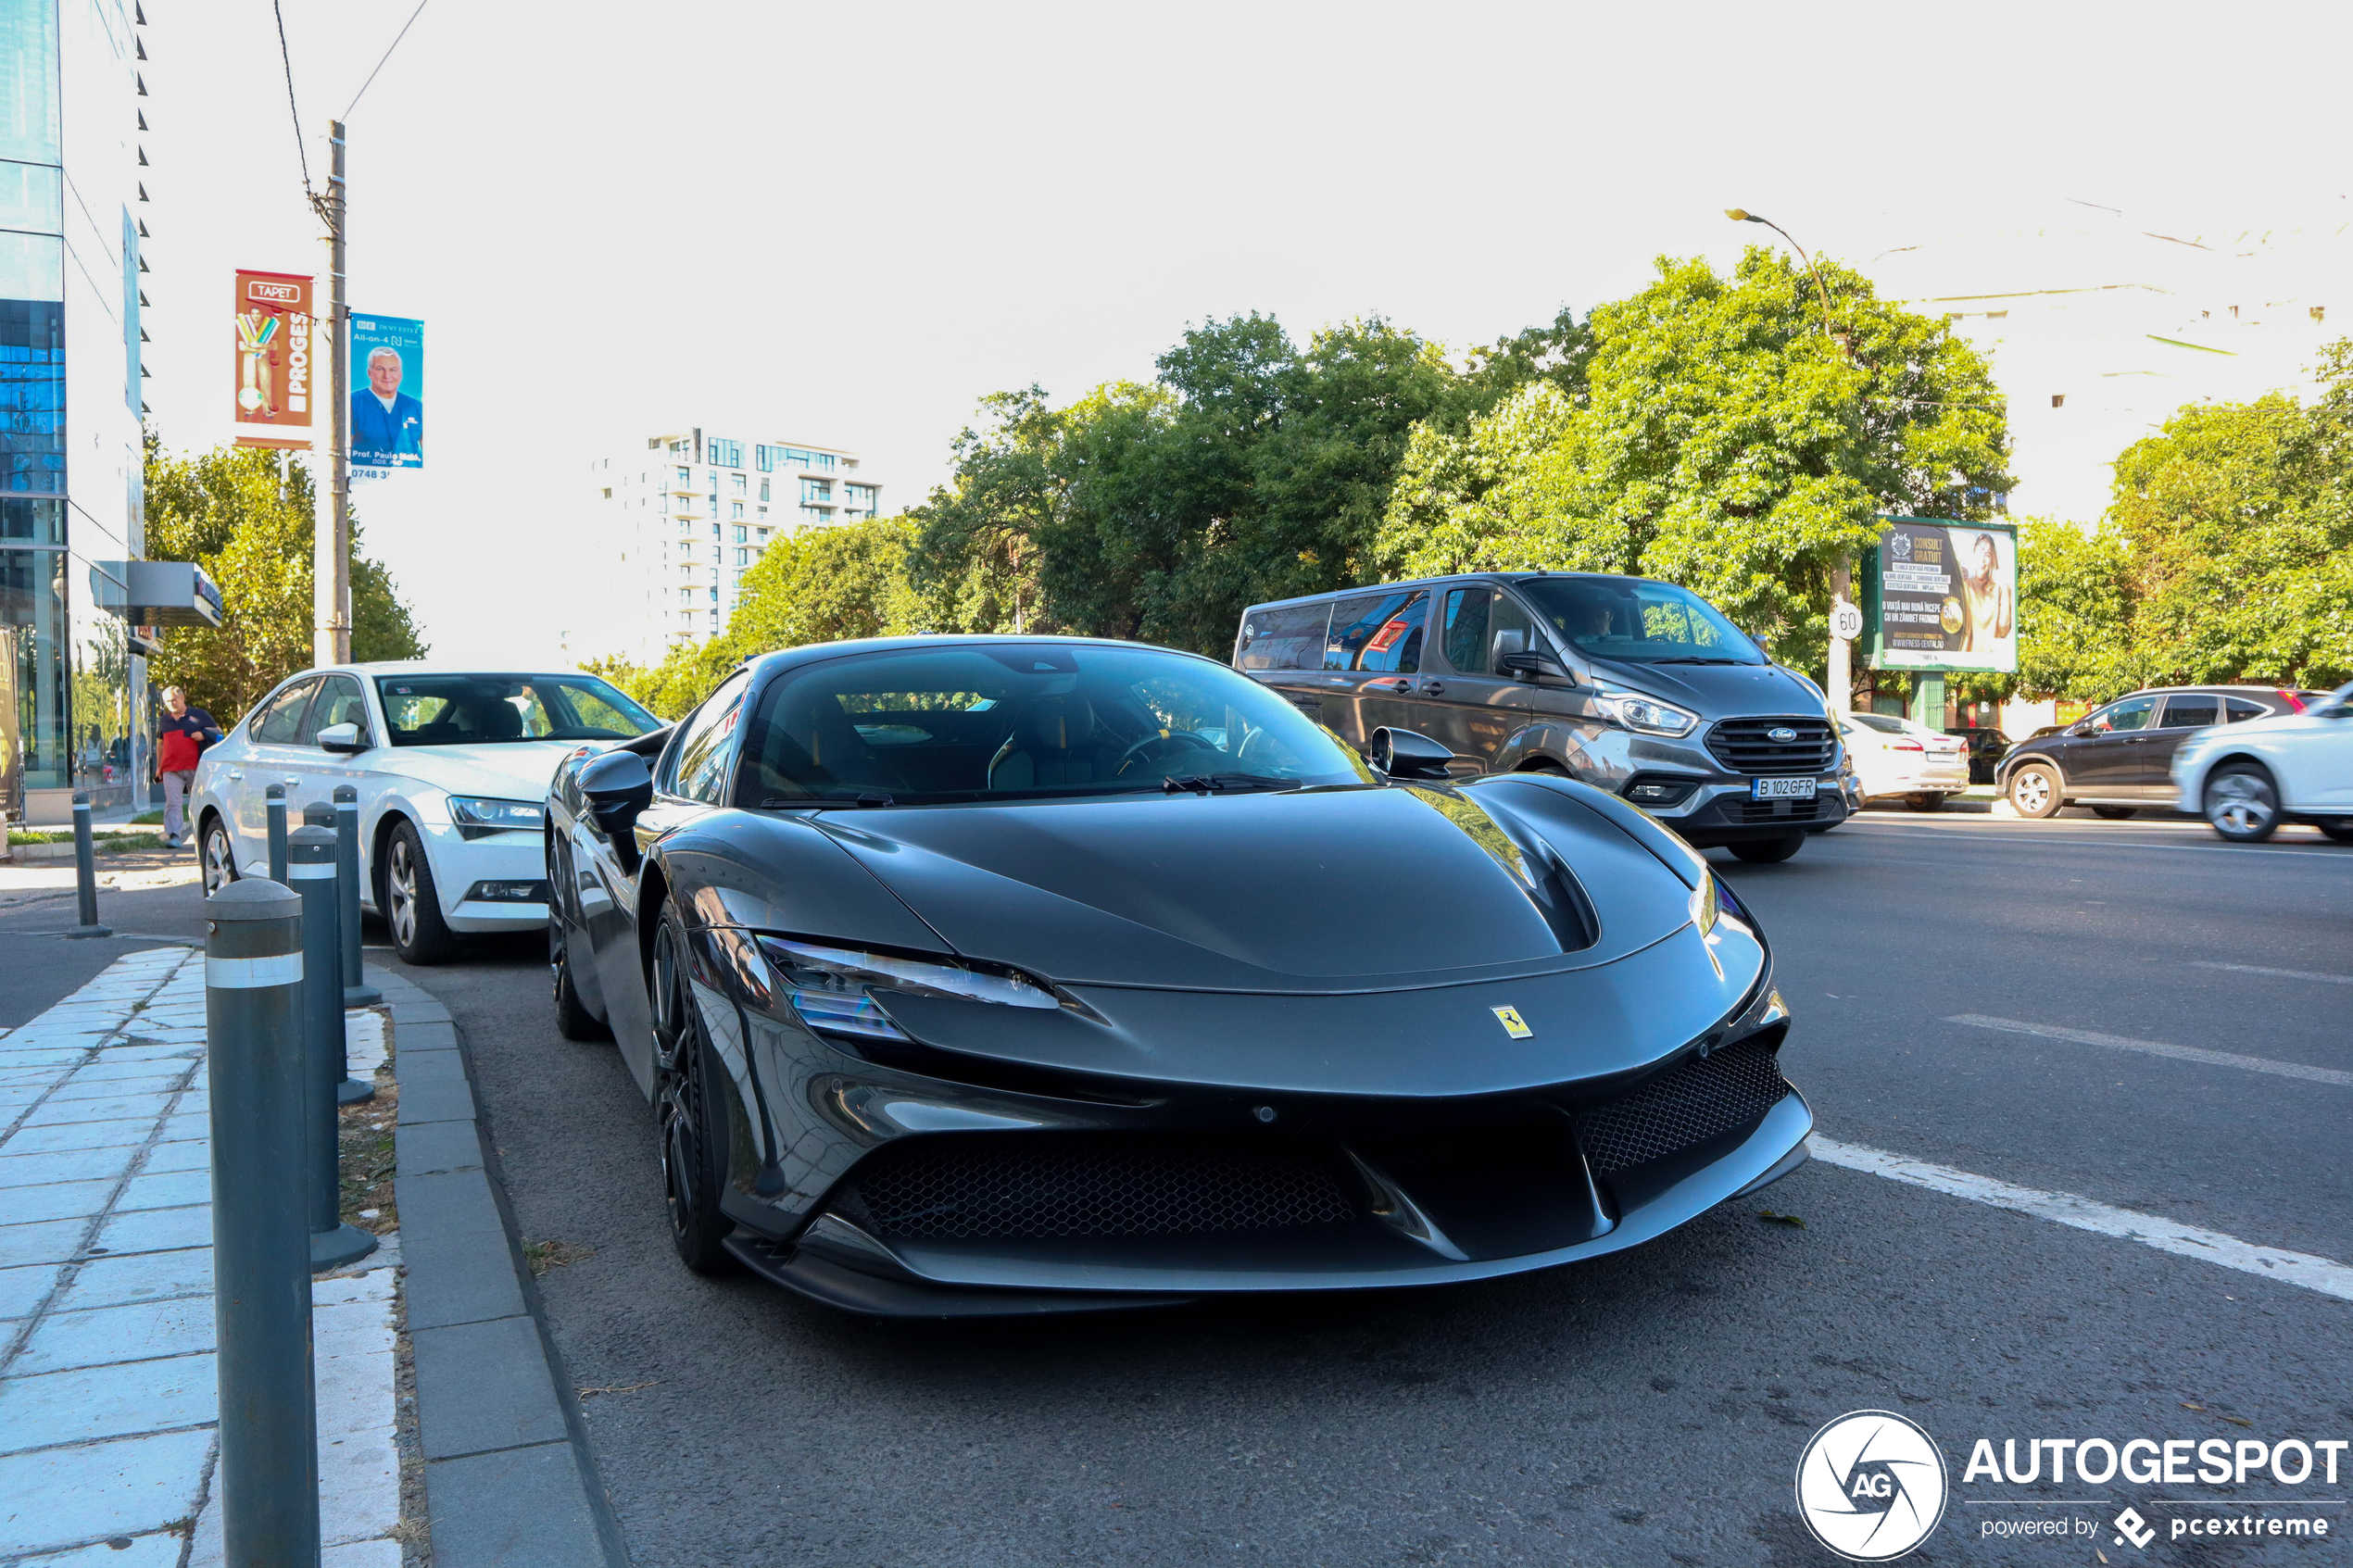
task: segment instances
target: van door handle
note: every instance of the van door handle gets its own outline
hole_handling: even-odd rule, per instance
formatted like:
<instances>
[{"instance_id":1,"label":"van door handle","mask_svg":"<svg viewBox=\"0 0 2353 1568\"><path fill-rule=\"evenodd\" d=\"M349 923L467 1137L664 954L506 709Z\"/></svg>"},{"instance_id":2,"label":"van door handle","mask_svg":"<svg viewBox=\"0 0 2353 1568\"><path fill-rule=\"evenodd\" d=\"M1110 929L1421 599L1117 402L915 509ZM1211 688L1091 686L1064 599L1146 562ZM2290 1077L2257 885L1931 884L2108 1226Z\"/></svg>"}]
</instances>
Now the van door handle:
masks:
<instances>
[{"instance_id":1,"label":"van door handle","mask_svg":"<svg viewBox=\"0 0 2353 1568\"><path fill-rule=\"evenodd\" d=\"M1413 689L1413 682L1406 679L1399 679L1386 683L1401 695L1408 693Z\"/></svg>"},{"instance_id":2,"label":"van door handle","mask_svg":"<svg viewBox=\"0 0 2353 1568\"><path fill-rule=\"evenodd\" d=\"M1425 683L1422 688L1423 694L1431 696L1441 695L1444 689L1441 682L1431 680Z\"/></svg>"}]
</instances>

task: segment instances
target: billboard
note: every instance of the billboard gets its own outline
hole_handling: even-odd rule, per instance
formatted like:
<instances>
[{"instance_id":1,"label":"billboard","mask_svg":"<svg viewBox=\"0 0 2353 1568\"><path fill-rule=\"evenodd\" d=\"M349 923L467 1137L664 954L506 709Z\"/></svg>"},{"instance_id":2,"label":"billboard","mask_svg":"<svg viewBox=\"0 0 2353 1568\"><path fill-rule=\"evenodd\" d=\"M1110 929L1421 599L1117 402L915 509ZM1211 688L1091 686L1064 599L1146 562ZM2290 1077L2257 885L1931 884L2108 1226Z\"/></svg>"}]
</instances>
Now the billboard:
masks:
<instances>
[{"instance_id":1,"label":"billboard","mask_svg":"<svg viewBox=\"0 0 2353 1568\"><path fill-rule=\"evenodd\" d=\"M422 467L423 364L421 320L354 312L349 319L348 338L353 383L349 398L349 463L355 468L388 469Z\"/></svg>"},{"instance_id":2,"label":"billboard","mask_svg":"<svg viewBox=\"0 0 2353 1568\"><path fill-rule=\"evenodd\" d=\"M1867 555L1865 589L1869 664L1872 669L2013 672L2017 670L2016 537L2009 523L1957 523L1948 520L1885 518L1880 545Z\"/></svg>"},{"instance_id":3,"label":"billboard","mask_svg":"<svg viewBox=\"0 0 2353 1568\"><path fill-rule=\"evenodd\" d=\"M241 270L235 272L234 321L235 445L301 449L310 446L312 384L312 281L311 277Z\"/></svg>"}]
</instances>

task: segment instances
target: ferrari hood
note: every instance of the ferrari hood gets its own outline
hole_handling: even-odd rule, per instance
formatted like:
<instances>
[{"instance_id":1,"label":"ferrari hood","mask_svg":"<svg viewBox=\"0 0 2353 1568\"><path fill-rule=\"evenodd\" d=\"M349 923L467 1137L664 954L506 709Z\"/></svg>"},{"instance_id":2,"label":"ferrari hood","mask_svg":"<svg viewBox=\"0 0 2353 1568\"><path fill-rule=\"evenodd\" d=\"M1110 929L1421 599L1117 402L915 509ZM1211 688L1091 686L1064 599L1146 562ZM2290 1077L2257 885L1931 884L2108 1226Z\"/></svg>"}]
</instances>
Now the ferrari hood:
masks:
<instances>
[{"instance_id":1,"label":"ferrari hood","mask_svg":"<svg viewBox=\"0 0 2353 1568\"><path fill-rule=\"evenodd\" d=\"M1379 991L1592 966L1655 944L1689 922L1689 889L1646 850L1600 815L1553 791L1394 787L1206 797L1189 795L814 814L811 822L862 864L960 954L1013 965L1065 984L1242 991Z\"/></svg>"}]
</instances>

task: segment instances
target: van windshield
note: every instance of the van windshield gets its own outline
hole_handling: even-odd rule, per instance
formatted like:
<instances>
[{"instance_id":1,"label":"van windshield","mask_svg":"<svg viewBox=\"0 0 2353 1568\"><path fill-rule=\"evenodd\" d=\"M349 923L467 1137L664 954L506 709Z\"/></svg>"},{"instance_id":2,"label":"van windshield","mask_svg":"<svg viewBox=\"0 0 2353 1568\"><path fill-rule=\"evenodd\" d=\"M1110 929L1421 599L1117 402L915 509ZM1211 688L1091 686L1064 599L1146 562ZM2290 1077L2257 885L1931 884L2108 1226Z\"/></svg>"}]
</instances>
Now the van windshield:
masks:
<instances>
[{"instance_id":1,"label":"van windshield","mask_svg":"<svg viewBox=\"0 0 2353 1568\"><path fill-rule=\"evenodd\" d=\"M1686 590L1667 583L1621 578L1550 576L1517 580L1514 585L1552 624L1562 639L1590 658L1623 663L1708 663L1760 665L1769 662L1755 644L1712 606Z\"/></svg>"}]
</instances>

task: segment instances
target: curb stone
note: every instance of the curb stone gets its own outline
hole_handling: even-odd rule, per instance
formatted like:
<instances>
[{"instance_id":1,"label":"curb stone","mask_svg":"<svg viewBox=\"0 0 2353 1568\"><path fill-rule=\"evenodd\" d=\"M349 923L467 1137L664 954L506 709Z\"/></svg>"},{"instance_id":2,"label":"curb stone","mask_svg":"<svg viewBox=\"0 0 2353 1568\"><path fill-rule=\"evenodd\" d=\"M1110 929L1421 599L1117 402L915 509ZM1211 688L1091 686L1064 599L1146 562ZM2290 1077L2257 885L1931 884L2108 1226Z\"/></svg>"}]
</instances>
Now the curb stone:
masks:
<instances>
[{"instance_id":1,"label":"curb stone","mask_svg":"<svg viewBox=\"0 0 2353 1568\"><path fill-rule=\"evenodd\" d=\"M482 1135L469 1056L449 1012L408 977L370 963L364 972L391 1010L402 1092L396 1131L396 1198L406 1272L407 1327L414 1358L418 1426L424 1459L428 1523L435 1568L628 1568L627 1551L598 1471L570 1379L550 1336L492 1148Z\"/></svg>"}]
</instances>

